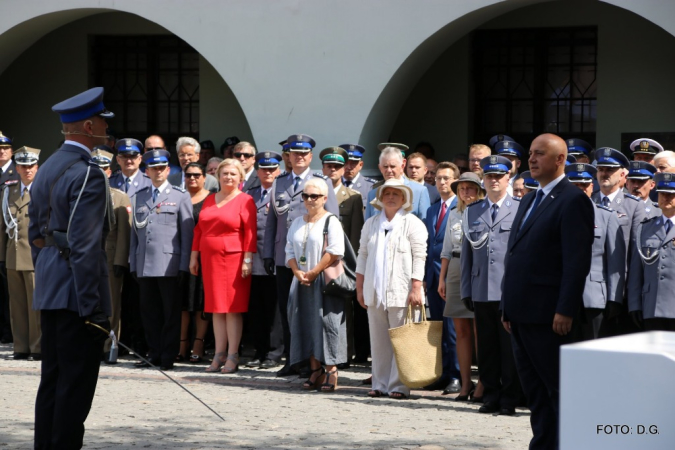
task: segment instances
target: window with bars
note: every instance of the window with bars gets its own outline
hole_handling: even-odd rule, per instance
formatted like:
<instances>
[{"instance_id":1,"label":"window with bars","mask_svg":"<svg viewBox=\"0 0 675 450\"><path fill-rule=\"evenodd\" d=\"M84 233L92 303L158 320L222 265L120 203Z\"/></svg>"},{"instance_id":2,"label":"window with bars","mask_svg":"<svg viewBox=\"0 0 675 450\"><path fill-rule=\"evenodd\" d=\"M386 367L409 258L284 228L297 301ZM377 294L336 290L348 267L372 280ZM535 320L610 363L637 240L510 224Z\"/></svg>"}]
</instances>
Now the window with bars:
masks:
<instances>
[{"instance_id":1,"label":"window with bars","mask_svg":"<svg viewBox=\"0 0 675 450\"><path fill-rule=\"evenodd\" d=\"M479 30L475 32L473 42L474 124L474 142L485 143L491 136L501 133L508 134L524 145L528 145L539 133L549 132L557 134L564 138L576 137L595 144L597 100L597 28L593 27L571 28L492 30Z\"/></svg>"},{"instance_id":2,"label":"window with bars","mask_svg":"<svg viewBox=\"0 0 675 450\"><path fill-rule=\"evenodd\" d=\"M157 134L163 137L168 147L172 147L179 136L199 137L199 53L182 40L174 36L94 36L92 40L92 75L95 85L105 87L105 105L117 115L109 124L120 137L131 137L143 141L148 135Z\"/></svg>"}]
</instances>

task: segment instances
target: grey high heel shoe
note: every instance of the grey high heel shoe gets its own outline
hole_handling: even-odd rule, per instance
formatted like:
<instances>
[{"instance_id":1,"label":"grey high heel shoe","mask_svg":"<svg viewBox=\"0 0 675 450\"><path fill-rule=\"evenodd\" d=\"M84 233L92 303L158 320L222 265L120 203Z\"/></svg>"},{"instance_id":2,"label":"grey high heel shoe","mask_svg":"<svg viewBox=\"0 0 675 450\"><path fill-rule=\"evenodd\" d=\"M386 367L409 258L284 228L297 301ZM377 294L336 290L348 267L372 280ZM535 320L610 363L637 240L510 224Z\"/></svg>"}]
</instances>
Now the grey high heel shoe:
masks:
<instances>
[{"instance_id":1,"label":"grey high heel shoe","mask_svg":"<svg viewBox=\"0 0 675 450\"><path fill-rule=\"evenodd\" d=\"M220 352L215 354L212 363L205 370L205 372L211 373L215 373L219 371L224 365L224 361L221 359L224 354L225 356L225 352Z\"/></svg>"},{"instance_id":2,"label":"grey high heel shoe","mask_svg":"<svg viewBox=\"0 0 675 450\"><path fill-rule=\"evenodd\" d=\"M239 355L240 354L237 353L233 354L228 354L226 360L229 360L234 362L235 363L235 367L234 368L230 368L223 366L221 373L226 374L233 374L237 372L239 367Z\"/></svg>"}]
</instances>

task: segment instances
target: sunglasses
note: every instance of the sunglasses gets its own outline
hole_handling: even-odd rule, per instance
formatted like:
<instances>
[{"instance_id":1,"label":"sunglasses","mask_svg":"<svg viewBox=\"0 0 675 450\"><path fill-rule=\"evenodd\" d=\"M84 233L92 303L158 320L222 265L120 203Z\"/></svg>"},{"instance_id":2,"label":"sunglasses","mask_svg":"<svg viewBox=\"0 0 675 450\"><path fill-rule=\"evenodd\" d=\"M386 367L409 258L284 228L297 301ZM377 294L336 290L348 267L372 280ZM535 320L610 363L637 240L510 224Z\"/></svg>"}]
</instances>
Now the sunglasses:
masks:
<instances>
[{"instance_id":1,"label":"sunglasses","mask_svg":"<svg viewBox=\"0 0 675 450\"><path fill-rule=\"evenodd\" d=\"M150 151L159 150L166 150L162 147L146 147L145 150L146 152Z\"/></svg>"},{"instance_id":2,"label":"sunglasses","mask_svg":"<svg viewBox=\"0 0 675 450\"><path fill-rule=\"evenodd\" d=\"M310 200L315 201L319 198L324 197L324 195L320 194L310 194L302 193L301 196L304 202L305 200L312 199Z\"/></svg>"},{"instance_id":3,"label":"sunglasses","mask_svg":"<svg viewBox=\"0 0 675 450\"><path fill-rule=\"evenodd\" d=\"M249 158L251 158L255 156L254 154L246 153L236 152L232 155L234 155L234 157L239 158L244 157L248 159Z\"/></svg>"},{"instance_id":4,"label":"sunglasses","mask_svg":"<svg viewBox=\"0 0 675 450\"><path fill-rule=\"evenodd\" d=\"M200 173L185 173L185 178L198 178L202 176L202 174Z\"/></svg>"}]
</instances>

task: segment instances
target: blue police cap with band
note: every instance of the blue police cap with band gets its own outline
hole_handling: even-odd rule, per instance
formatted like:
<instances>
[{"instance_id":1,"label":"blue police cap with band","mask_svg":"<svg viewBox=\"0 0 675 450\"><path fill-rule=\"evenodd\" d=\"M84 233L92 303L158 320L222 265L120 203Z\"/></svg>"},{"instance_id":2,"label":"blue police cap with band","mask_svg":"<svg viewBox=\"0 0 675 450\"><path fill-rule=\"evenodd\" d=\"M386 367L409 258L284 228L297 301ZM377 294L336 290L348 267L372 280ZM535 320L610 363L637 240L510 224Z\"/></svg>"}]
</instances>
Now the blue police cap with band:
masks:
<instances>
[{"instance_id":1,"label":"blue police cap with band","mask_svg":"<svg viewBox=\"0 0 675 450\"><path fill-rule=\"evenodd\" d=\"M566 166L571 164L577 162L577 158L573 155L572 154L568 154L567 157L565 165L567 165Z\"/></svg>"},{"instance_id":2,"label":"blue police cap with band","mask_svg":"<svg viewBox=\"0 0 675 450\"><path fill-rule=\"evenodd\" d=\"M647 154L654 155L657 153L664 151L664 149L662 145L656 141L648 138L640 138L630 143L630 148L633 154Z\"/></svg>"},{"instance_id":3,"label":"blue police cap with band","mask_svg":"<svg viewBox=\"0 0 675 450\"><path fill-rule=\"evenodd\" d=\"M170 153L166 150L153 150L144 154L142 158L143 162L149 167L167 166L169 163Z\"/></svg>"},{"instance_id":4,"label":"blue police cap with band","mask_svg":"<svg viewBox=\"0 0 675 450\"><path fill-rule=\"evenodd\" d=\"M361 161L366 150L363 146L356 144L343 144L338 146L347 151L349 160L357 161Z\"/></svg>"},{"instance_id":5,"label":"blue police cap with band","mask_svg":"<svg viewBox=\"0 0 675 450\"><path fill-rule=\"evenodd\" d=\"M597 170L592 164L582 163L575 163L569 165L565 167L565 173L567 177L570 181L575 182L591 183L595 177Z\"/></svg>"},{"instance_id":6,"label":"blue police cap with band","mask_svg":"<svg viewBox=\"0 0 675 450\"><path fill-rule=\"evenodd\" d=\"M482 169L484 174L493 173L503 174L507 173L511 170L512 166L511 161L507 158L502 156L496 155L492 155L481 159L480 165Z\"/></svg>"},{"instance_id":7,"label":"blue police cap with band","mask_svg":"<svg viewBox=\"0 0 675 450\"><path fill-rule=\"evenodd\" d=\"M71 123L81 121L97 115L106 119L114 117L114 114L106 109L103 103L104 88L100 87L95 87L59 103L53 106L52 110L60 115L60 119L62 123Z\"/></svg>"},{"instance_id":8,"label":"blue police cap with band","mask_svg":"<svg viewBox=\"0 0 675 450\"><path fill-rule=\"evenodd\" d=\"M288 140L284 140L278 143L280 144L278 145L282 146L282 153L285 153L290 151L290 147L287 141Z\"/></svg>"},{"instance_id":9,"label":"blue police cap with band","mask_svg":"<svg viewBox=\"0 0 675 450\"><path fill-rule=\"evenodd\" d=\"M38 163L39 159L40 150L24 146L17 150L14 155L15 163L18 165L33 165Z\"/></svg>"},{"instance_id":10,"label":"blue police cap with band","mask_svg":"<svg viewBox=\"0 0 675 450\"><path fill-rule=\"evenodd\" d=\"M520 174L520 176L524 182L524 186L529 189L533 189L534 190L539 188L539 182L533 178L530 171L525 171Z\"/></svg>"},{"instance_id":11,"label":"blue police cap with band","mask_svg":"<svg viewBox=\"0 0 675 450\"><path fill-rule=\"evenodd\" d=\"M92 155L92 160L99 166L104 168L109 167L112 161L113 154L111 148L106 145L98 145L93 148Z\"/></svg>"},{"instance_id":12,"label":"blue police cap with band","mask_svg":"<svg viewBox=\"0 0 675 450\"><path fill-rule=\"evenodd\" d=\"M509 136L507 135L502 134L498 134L490 138L489 143L489 147L495 149L495 144L500 143L498 142L510 141L515 142L515 140Z\"/></svg>"},{"instance_id":13,"label":"blue police cap with band","mask_svg":"<svg viewBox=\"0 0 675 450\"><path fill-rule=\"evenodd\" d=\"M507 141L505 140L496 142L494 148L498 155L509 155L521 158L524 153L524 150L522 146L514 141Z\"/></svg>"},{"instance_id":14,"label":"blue police cap with band","mask_svg":"<svg viewBox=\"0 0 675 450\"><path fill-rule=\"evenodd\" d=\"M321 150L320 157L323 163L330 163L344 165L349 158L347 151L343 148L339 147L329 147Z\"/></svg>"},{"instance_id":15,"label":"blue police cap with band","mask_svg":"<svg viewBox=\"0 0 675 450\"><path fill-rule=\"evenodd\" d=\"M566 142L568 150L568 154L577 155L584 155L590 157L593 147L589 143L585 141L580 139L573 138L571 139L567 139Z\"/></svg>"},{"instance_id":16,"label":"blue police cap with band","mask_svg":"<svg viewBox=\"0 0 675 450\"><path fill-rule=\"evenodd\" d=\"M1 131L0 132L0 147L5 146L10 146L12 145L12 141L11 138L8 137L3 135Z\"/></svg>"},{"instance_id":17,"label":"blue police cap with band","mask_svg":"<svg viewBox=\"0 0 675 450\"><path fill-rule=\"evenodd\" d=\"M258 168L277 168L282 160L282 156L279 153L268 151L256 153L255 160Z\"/></svg>"},{"instance_id":18,"label":"blue police cap with band","mask_svg":"<svg viewBox=\"0 0 675 450\"><path fill-rule=\"evenodd\" d=\"M655 166L651 164L644 161L630 161L629 171L627 177L629 179L636 179L643 180L652 179L657 170Z\"/></svg>"},{"instance_id":19,"label":"blue police cap with band","mask_svg":"<svg viewBox=\"0 0 675 450\"><path fill-rule=\"evenodd\" d=\"M667 172L665 173L661 172L654 175L654 180L656 184L656 188L655 188L657 192L671 193L675 193L675 173L671 173Z\"/></svg>"},{"instance_id":20,"label":"blue police cap with band","mask_svg":"<svg viewBox=\"0 0 675 450\"><path fill-rule=\"evenodd\" d=\"M142 143L138 140L129 138L124 138L126 139L121 139L116 142L115 147L119 153L129 153L131 152L142 153L144 147Z\"/></svg>"},{"instance_id":21,"label":"blue police cap with band","mask_svg":"<svg viewBox=\"0 0 675 450\"><path fill-rule=\"evenodd\" d=\"M623 153L618 150L611 148L607 147L603 147L596 150L595 159L596 157L596 167L619 167L628 168L629 164L629 160Z\"/></svg>"},{"instance_id":22,"label":"blue police cap with band","mask_svg":"<svg viewBox=\"0 0 675 450\"><path fill-rule=\"evenodd\" d=\"M287 137L287 143L290 152L309 152L315 147L316 143L314 139L311 136L302 134L297 134Z\"/></svg>"}]
</instances>

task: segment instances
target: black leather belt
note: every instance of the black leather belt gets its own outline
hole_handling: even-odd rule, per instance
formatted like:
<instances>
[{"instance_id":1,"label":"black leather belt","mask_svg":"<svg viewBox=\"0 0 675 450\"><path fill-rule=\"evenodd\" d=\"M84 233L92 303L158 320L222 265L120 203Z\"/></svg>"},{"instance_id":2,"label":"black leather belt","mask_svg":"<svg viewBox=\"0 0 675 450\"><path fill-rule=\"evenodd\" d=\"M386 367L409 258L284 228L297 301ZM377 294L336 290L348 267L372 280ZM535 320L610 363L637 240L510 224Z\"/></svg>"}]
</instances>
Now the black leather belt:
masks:
<instances>
[{"instance_id":1,"label":"black leather belt","mask_svg":"<svg viewBox=\"0 0 675 450\"><path fill-rule=\"evenodd\" d=\"M452 257L455 258L460 258L461 254L460 252L452 252Z\"/></svg>"}]
</instances>

